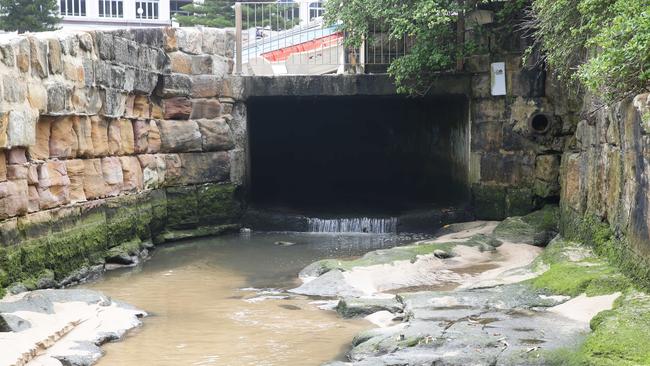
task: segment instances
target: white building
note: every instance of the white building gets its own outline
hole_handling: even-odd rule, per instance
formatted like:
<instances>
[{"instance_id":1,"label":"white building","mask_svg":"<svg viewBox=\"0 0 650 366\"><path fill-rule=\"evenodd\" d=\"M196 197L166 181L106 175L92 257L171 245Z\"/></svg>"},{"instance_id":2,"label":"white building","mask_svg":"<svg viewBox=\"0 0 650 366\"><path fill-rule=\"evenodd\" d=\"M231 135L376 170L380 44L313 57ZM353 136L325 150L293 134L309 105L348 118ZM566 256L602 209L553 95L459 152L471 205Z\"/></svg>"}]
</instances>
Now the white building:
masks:
<instances>
[{"instance_id":1,"label":"white building","mask_svg":"<svg viewBox=\"0 0 650 366\"><path fill-rule=\"evenodd\" d=\"M61 26L65 29L113 28L136 27L146 27L167 26L171 25L170 12L170 2L187 4L190 1L150 0L59 0L59 7L62 18Z\"/></svg>"}]
</instances>

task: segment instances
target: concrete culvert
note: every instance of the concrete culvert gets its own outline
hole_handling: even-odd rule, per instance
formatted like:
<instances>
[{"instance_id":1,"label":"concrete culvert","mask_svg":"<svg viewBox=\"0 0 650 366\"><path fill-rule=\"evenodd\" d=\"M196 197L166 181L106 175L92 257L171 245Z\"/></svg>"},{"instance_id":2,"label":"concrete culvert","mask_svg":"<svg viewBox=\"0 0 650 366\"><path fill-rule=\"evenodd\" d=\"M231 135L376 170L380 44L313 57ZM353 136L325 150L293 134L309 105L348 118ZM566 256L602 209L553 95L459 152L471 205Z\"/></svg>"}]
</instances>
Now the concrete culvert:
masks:
<instances>
[{"instance_id":1,"label":"concrete culvert","mask_svg":"<svg viewBox=\"0 0 650 366\"><path fill-rule=\"evenodd\" d=\"M543 134L549 131L552 123L552 118L550 115L543 113L537 113L530 118L529 123L529 128L531 132L538 134Z\"/></svg>"}]
</instances>

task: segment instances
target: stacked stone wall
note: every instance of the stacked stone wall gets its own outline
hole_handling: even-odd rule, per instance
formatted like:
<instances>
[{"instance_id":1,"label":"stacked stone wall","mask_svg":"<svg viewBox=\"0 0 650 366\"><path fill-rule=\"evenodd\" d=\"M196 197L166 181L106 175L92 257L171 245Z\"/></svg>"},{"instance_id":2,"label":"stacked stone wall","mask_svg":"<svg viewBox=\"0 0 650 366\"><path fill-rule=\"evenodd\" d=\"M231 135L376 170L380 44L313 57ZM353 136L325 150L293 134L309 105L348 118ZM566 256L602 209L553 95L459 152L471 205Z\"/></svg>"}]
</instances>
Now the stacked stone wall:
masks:
<instances>
[{"instance_id":1,"label":"stacked stone wall","mask_svg":"<svg viewBox=\"0 0 650 366\"><path fill-rule=\"evenodd\" d=\"M101 264L112 248L129 243L157 242L192 235L206 235L224 230L237 223L241 205L237 197L244 169L240 160L246 145L236 137L243 124L232 115L235 105L228 77L233 69L234 33L230 30L187 28L168 28L113 31L57 32L7 37L0 40L0 252L0 287L47 270L59 281L80 267Z\"/></svg>"},{"instance_id":2,"label":"stacked stone wall","mask_svg":"<svg viewBox=\"0 0 650 366\"><path fill-rule=\"evenodd\" d=\"M584 118L578 122L574 137L563 155L561 171L562 185L561 199L562 217L561 230L565 236L593 244L599 251L632 275L642 280L644 285L650 286L650 191L650 98L650 94L643 94L608 106L587 98L584 105Z\"/></svg>"},{"instance_id":3,"label":"stacked stone wall","mask_svg":"<svg viewBox=\"0 0 650 366\"><path fill-rule=\"evenodd\" d=\"M524 55L528 45L526 37L518 32L509 33L495 25L494 32L487 35L483 33L473 34L468 32L468 37L474 37L477 44L484 45L485 52L465 59L465 71L471 74L471 129L470 182L472 186L474 212L477 218L497 220L510 216L525 214L546 203L558 201L560 192L559 173L561 154L574 132L581 107L545 73L540 62L530 57L526 60ZM507 95L502 96L491 96L491 62L505 62ZM545 115L550 123L545 131L536 131L530 127L530 120L537 115Z\"/></svg>"}]
</instances>

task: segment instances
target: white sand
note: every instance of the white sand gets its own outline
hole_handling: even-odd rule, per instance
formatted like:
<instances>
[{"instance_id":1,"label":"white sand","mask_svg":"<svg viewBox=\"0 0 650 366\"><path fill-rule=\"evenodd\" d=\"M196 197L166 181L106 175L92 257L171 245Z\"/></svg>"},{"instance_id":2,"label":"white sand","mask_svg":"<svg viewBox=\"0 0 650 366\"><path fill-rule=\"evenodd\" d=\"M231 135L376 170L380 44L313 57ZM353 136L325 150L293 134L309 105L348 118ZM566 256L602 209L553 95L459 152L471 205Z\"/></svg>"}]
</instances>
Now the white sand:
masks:
<instances>
[{"instance_id":1,"label":"white sand","mask_svg":"<svg viewBox=\"0 0 650 366\"><path fill-rule=\"evenodd\" d=\"M622 293L618 292L610 295L587 297L585 293L564 303L548 309L548 311L561 315L570 319L588 324L594 316L602 311L612 309L614 302Z\"/></svg>"}]
</instances>

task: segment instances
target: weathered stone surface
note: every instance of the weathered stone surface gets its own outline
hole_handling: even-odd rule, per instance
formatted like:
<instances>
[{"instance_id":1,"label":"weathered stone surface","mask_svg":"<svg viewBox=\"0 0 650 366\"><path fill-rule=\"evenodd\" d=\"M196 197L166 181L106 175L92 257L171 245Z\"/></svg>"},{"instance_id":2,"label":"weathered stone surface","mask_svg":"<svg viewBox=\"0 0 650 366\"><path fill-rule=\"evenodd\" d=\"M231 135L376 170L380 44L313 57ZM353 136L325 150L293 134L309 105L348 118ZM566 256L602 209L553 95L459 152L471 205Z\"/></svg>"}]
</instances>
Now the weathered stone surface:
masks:
<instances>
[{"instance_id":1,"label":"weathered stone surface","mask_svg":"<svg viewBox=\"0 0 650 366\"><path fill-rule=\"evenodd\" d=\"M192 71L192 56L189 55L183 52L178 51L178 52L169 53L171 71L175 73L190 74Z\"/></svg>"},{"instance_id":2,"label":"weathered stone surface","mask_svg":"<svg viewBox=\"0 0 650 366\"><path fill-rule=\"evenodd\" d=\"M176 29L178 28L167 27L163 29L163 46L165 50L166 51L170 52L175 51L179 48L177 46Z\"/></svg>"},{"instance_id":3,"label":"weathered stone surface","mask_svg":"<svg viewBox=\"0 0 650 366\"><path fill-rule=\"evenodd\" d=\"M206 98L215 97L220 95L222 90L223 79L217 76L213 75L197 75L192 77L191 82L191 96L195 98Z\"/></svg>"},{"instance_id":4,"label":"weathered stone surface","mask_svg":"<svg viewBox=\"0 0 650 366\"><path fill-rule=\"evenodd\" d=\"M54 82L46 84L47 96L47 109L49 113L58 114L65 112L70 104L70 100L71 90L66 86L62 84Z\"/></svg>"},{"instance_id":5,"label":"weathered stone surface","mask_svg":"<svg viewBox=\"0 0 650 366\"><path fill-rule=\"evenodd\" d=\"M50 156L49 144L51 123L55 118L45 116L40 118L36 124L36 128L35 145L29 146L29 155L32 160L44 160L49 158Z\"/></svg>"},{"instance_id":6,"label":"weathered stone surface","mask_svg":"<svg viewBox=\"0 0 650 366\"><path fill-rule=\"evenodd\" d=\"M147 96L141 95L133 95L128 97L127 102L126 112L126 116L130 118L144 118L146 119L151 117L151 105Z\"/></svg>"},{"instance_id":7,"label":"weathered stone surface","mask_svg":"<svg viewBox=\"0 0 650 366\"><path fill-rule=\"evenodd\" d=\"M112 155L129 155L134 153L134 133L131 121L126 119L117 119L110 122L108 130L109 152Z\"/></svg>"},{"instance_id":8,"label":"weathered stone surface","mask_svg":"<svg viewBox=\"0 0 650 366\"><path fill-rule=\"evenodd\" d=\"M57 118L56 120L52 121L49 148L51 157L62 158L71 158L76 156L79 146L79 141L73 127L74 121L79 117L73 116Z\"/></svg>"},{"instance_id":9,"label":"weathered stone surface","mask_svg":"<svg viewBox=\"0 0 650 366\"><path fill-rule=\"evenodd\" d=\"M504 155L496 153L491 155L491 153L482 155L481 164L481 179L487 182L493 182L514 185L519 185L532 184L534 177L534 157L527 154L516 154Z\"/></svg>"},{"instance_id":10,"label":"weathered stone surface","mask_svg":"<svg viewBox=\"0 0 650 366\"><path fill-rule=\"evenodd\" d=\"M95 88L75 88L72 94L72 110L80 114L86 114L93 115L98 114L101 110L103 104L101 93Z\"/></svg>"},{"instance_id":11,"label":"weathered stone surface","mask_svg":"<svg viewBox=\"0 0 650 366\"><path fill-rule=\"evenodd\" d=\"M221 106L220 102L216 99L200 99L196 100L193 100L191 106L191 112L190 119L211 119L216 118L221 116Z\"/></svg>"},{"instance_id":12,"label":"weathered stone surface","mask_svg":"<svg viewBox=\"0 0 650 366\"><path fill-rule=\"evenodd\" d=\"M84 165L83 182L83 187L86 198L90 200L104 197L107 193L107 187L103 176L101 159L86 159L82 160Z\"/></svg>"},{"instance_id":13,"label":"weathered stone surface","mask_svg":"<svg viewBox=\"0 0 650 366\"><path fill-rule=\"evenodd\" d=\"M196 56L191 56L191 68L190 73L196 75L209 74L213 74L213 60L212 56L208 55L200 55Z\"/></svg>"},{"instance_id":14,"label":"weathered stone surface","mask_svg":"<svg viewBox=\"0 0 650 366\"><path fill-rule=\"evenodd\" d=\"M119 157L122 166L123 182L123 191L128 191L132 192L139 191L143 189L143 174L138 158L129 156L127 157Z\"/></svg>"},{"instance_id":15,"label":"weathered stone surface","mask_svg":"<svg viewBox=\"0 0 650 366\"><path fill-rule=\"evenodd\" d=\"M228 180L230 175L230 160L228 152L209 152L207 153L186 153L180 154L182 173L179 181L183 184L199 184L213 182L222 182Z\"/></svg>"},{"instance_id":16,"label":"weathered stone surface","mask_svg":"<svg viewBox=\"0 0 650 366\"><path fill-rule=\"evenodd\" d=\"M173 119L180 120L187 120L193 112L193 104L188 98L184 97L176 97L163 100L163 107L164 113L163 118L173 120Z\"/></svg>"},{"instance_id":17,"label":"weathered stone surface","mask_svg":"<svg viewBox=\"0 0 650 366\"><path fill-rule=\"evenodd\" d=\"M28 186L26 180L20 180L16 181L9 181L0 183L0 220L19 215L25 215L28 211Z\"/></svg>"},{"instance_id":18,"label":"weathered stone surface","mask_svg":"<svg viewBox=\"0 0 650 366\"><path fill-rule=\"evenodd\" d=\"M77 159L67 160L66 159L65 163L67 174L70 180L69 191L70 202L73 203L82 202L86 200L86 197L84 189L84 179L85 165L83 160Z\"/></svg>"},{"instance_id":19,"label":"weathered stone surface","mask_svg":"<svg viewBox=\"0 0 650 366\"><path fill-rule=\"evenodd\" d=\"M26 38L22 38L24 39L19 40L17 44L16 60L16 64L21 72L25 73L29 71L30 65L30 41Z\"/></svg>"},{"instance_id":20,"label":"weathered stone surface","mask_svg":"<svg viewBox=\"0 0 650 366\"><path fill-rule=\"evenodd\" d=\"M158 94L162 97L188 96L191 92L191 79L189 75L174 73L175 74L166 75L162 76L160 87L158 90Z\"/></svg>"},{"instance_id":21,"label":"weathered stone surface","mask_svg":"<svg viewBox=\"0 0 650 366\"><path fill-rule=\"evenodd\" d=\"M94 149L92 137L92 126L90 118L86 116L76 116L73 120L73 129L78 140L78 145L77 156L86 157L91 157L94 153Z\"/></svg>"},{"instance_id":22,"label":"weathered stone surface","mask_svg":"<svg viewBox=\"0 0 650 366\"><path fill-rule=\"evenodd\" d=\"M26 87L27 85L26 81L17 75L13 75L3 75L3 91L4 99L9 102L21 102L25 100L27 95L27 91Z\"/></svg>"},{"instance_id":23,"label":"weathered stone surface","mask_svg":"<svg viewBox=\"0 0 650 366\"><path fill-rule=\"evenodd\" d=\"M7 133L9 121L9 114L7 113L0 113L0 148L5 148L9 146L8 141L8 137Z\"/></svg>"},{"instance_id":24,"label":"weathered stone surface","mask_svg":"<svg viewBox=\"0 0 650 366\"><path fill-rule=\"evenodd\" d=\"M164 186L172 186L181 184L181 178L183 173L182 168L182 162L179 154L163 154L162 157L164 161L165 167L165 173Z\"/></svg>"},{"instance_id":25,"label":"weathered stone surface","mask_svg":"<svg viewBox=\"0 0 650 366\"><path fill-rule=\"evenodd\" d=\"M39 183L38 187L39 201L39 205L41 209L48 209L69 203L69 188L70 182L64 162L60 161L49 161L39 166Z\"/></svg>"},{"instance_id":26,"label":"weathered stone surface","mask_svg":"<svg viewBox=\"0 0 650 366\"><path fill-rule=\"evenodd\" d=\"M162 187L165 180L166 166L164 155L146 154L144 155L138 155L138 159L142 170L143 185L144 189L154 189Z\"/></svg>"},{"instance_id":27,"label":"weathered stone surface","mask_svg":"<svg viewBox=\"0 0 650 366\"><path fill-rule=\"evenodd\" d=\"M30 45L32 75L41 79L46 77L49 75L48 60L48 45L47 41L30 37L29 39Z\"/></svg>"},{"instance_id":28,"label":"weathered stone surface","mask_svg":"<svg viewBox=\"0 0 650 366\"><path fill-rule=\"evenodd\" d=\"M22 147L17 147L7 151L7 163L10 164L23 164L27 163L26 153L26 149Z\"/></svg>"},{"instance_id":29,"label":"weathered stone surface","mask_svg":"<svg viewBox=\"0 0 650 366\"><path fill-rule=\"evenodd\" d=\"M203 151L222 151L229 150L234 148L234 142L232 138L230 128L223 118L217 118L219 119L205 120L199 120L197 121L201 135Z\"/></svg>"},{"instance_id":30,"label":"weathered stone surface","mask_svg":"<svg viewBox=\"0 0 650 366\"><path fill-rule=\"evenodd\" d=\"M7 180L13 181L18 180L26 180L28 176L28 167L25 165L7 165L6 170L6 176Z\"/></svg>"},{"instance_id":31,"label":"weathered stone surface","mask_svg":"<svg viewBox=\"0 0 650 366\"><path fill-rule=\"evenodd\" d=\"M56 74L61 73L63 69L63 64L61 58L61 42L57 39L48 39L48 58L49 68L51 73Z\"/></svg>"},{"instance_id":32,"label":"weathered stone surface","mask_svg":"<svg viewBox=\"0 0 650 366\"><path fill-rule=\"evenodd\" d=\"M182 51L187 53L196 55L202 53L202 42L203 44L202 33L200 29L194 28L176 28L175 31L176 39L178 48Z\"/></svg>"},{"instance_id":33,"label":"weathered stone surface","mask_svg":"<svg viewBox=\"0 0 650 366\"><path fill-rule=\"evenodd\" d=\"M28 85L28 93L27 98L31 107L37 110L41 113L47 113L47 92L43 84L39 82L30 82Z\"/></svg>"},{"instance_id":34,"label":"weathered stone surface","mask_svg":"<svg viewBox=\"0 0 650 366\"><path fill-rule=\"evenodd\" d=\"M122 190L123 184L123 172L120 160L118 157L106 157L101 159L101 164L103 177L106 184L106 196L115 196L119 195Z\"/></svg>"},{"instance_id":35,"label":"weathered stone surface","mask_svg":"<svg viewBox=\"0 0 650 366\"><path fill-rule=\"evenodd\" d=\"M195 121L172 121L162 120L157 122L160 131L161 139L161 152L188 152L201 151L202 147L202 140L198 125Z\"/></svg>"},{"instance_id":36,"label":"weathered stone surface","mask_svg":"<svg viewBox=\"0 0 650 366\"><path fill-rule=\"evenodd\" d=\"M91 135L93 150L94 151L93 156L103 156L108 155L109 151L108 134L108 129L109 121L98 116L90 116L91 130Z\"/></svg>"},{"instance_id":37,"label":"weathered stone surface","mask_svg":"<svg viewBox=\"0 0 650 366\"><path fill-rule=\"evenodd\" d=\"M213 56L212 59L213 62L212 67L212 74L222 78L224 78L232 74L234 65L232 59L227 59L223 57L219 56Z\"/></svg>"},{"instance_id":38,"label":"weathered stone surface","mask_svg":"<svg viewBox=\"0 0 650 366\"><path fill-rule=\"evenodd\" d=\"M27 180L29 185L37 185L39 180L38 171L38 166L33 164L29 164L28 167Z\"/></svg>"},{"instance_id":39,"label":"weathered stone surface","mask_svg":"<svg viewBox=\"0 0 650 366\"><path fill-rule=\"evenodd\" d=\"M37 186L33 185L29 185L28 188L28 212L31 213L37 212L41 209L40 206L40 198L38 192Z\"/></svg>"},{"instance_id":40,"label":"weathered stone surface","mask_svg":"<svg viewBox=\"0 0 650 366\"><path fill-rule=\"evenodd\" d=\"M123 116L126 108L126 104L127 94L121 91L113 89L105 89L102 94L103 98L103 102L101 114L108 117L118 117Z\"/></svg>"},{"instance_id":41,"label":"weathered stone surface","mask_svg":"<svg viewBox=\"0 0 650 366\"><path fill-rule=\"evenodd\" d=\"M4 152L5 151L0 150L0 182L3 182L7 180L7 171L6 156Z\"/></svg>"}]
</instances>

